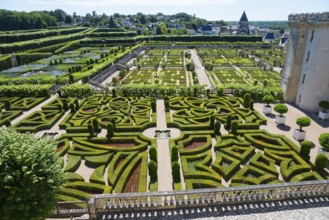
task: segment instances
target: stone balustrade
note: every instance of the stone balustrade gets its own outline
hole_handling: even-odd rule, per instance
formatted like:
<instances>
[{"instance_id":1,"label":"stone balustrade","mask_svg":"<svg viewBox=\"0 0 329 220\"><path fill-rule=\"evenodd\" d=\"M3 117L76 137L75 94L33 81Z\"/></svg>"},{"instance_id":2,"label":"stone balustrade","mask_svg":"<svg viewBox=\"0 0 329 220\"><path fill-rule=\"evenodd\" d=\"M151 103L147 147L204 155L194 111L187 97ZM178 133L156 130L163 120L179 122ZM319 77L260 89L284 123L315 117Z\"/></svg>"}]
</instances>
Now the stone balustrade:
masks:
<instances>
[{"instance_id":1,"label":"stone balustrade","mask_svg":"<svg viewBox=\"0 0 329 220\"><path fill-rule=\"evenodd\" d=\"M184 191L156 192L142 193L132 193L114 194L93 195L89 200L88 204L90 217L94 219L97 215L105 213L119 213L145 211L163 210L210 206L230 204L242 204L265 201L276 201L300 198L325 196L329 194L329 180L324 180L322 181L311 181L296 183L288 183L264 185L208 189L204 189Z\"/></svg>"},{"instance_id":2,"label":"stone balustrade","mask_svg":"<svg viewBox=\"0 0 329 220\"><path fill-rule=\"evenodd\" d=\"M322 13L306 13L294 14L290 14L288 17L289 22L307 22L324 21L329 21L329 12L326 12Z\"/></svg>"}]
</instances>

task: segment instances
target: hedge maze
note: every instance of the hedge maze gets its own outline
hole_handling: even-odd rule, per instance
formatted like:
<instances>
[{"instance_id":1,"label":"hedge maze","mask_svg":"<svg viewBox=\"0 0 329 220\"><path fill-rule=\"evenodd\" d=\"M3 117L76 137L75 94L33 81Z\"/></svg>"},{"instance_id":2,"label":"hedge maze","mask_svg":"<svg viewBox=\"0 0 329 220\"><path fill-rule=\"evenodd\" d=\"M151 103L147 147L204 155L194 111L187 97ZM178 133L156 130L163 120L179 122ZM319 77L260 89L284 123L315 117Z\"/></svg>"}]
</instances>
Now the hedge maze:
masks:
<instances>
[{"instance_id":1,"label":"hedge maze","mask_svg":"<svg viewBox=\"0 0 329 220\"><path fill-rule=\"evenodd\" d=\"M88 198L90 194L101 193L145 192L148 189L147 184L147 174L148 152L148 147L154 145L154 141L141 135L131 135L117 136L116 134L112 139L104 138L73 137L71 141L66 138L58 139L58 152L68 160L65 163L63 158L63 166L65 173L65 182L64 187L61 191L59 197L62 200L69 201L80 200ZM76 173L80 166L85 166L93 170L90 176L82 176Z\"/></svg>"},{"instance_id":2,"label":"hedge maze","mask_svg":"<svg viewBox=\"0 0 329 220\"><path fill-rule=\"evenodd\" d=\"M180 137L170 140L171 161L180 164L183 180L174 182L175 189L182 189L184 184L186 189L211 188L234 186L266 184L285 182L295 182L309 180L319 180L324 179L312 167L308 162L303 160L299 154L299 147L286 137L281 135L274 135L259 129L260 125L266 124L266 120L258 112L241 107L240 99L229 97L210 96L203 99L192 97L176 97L170 98L170 112L166 112L167 122L169 127L178 127L183 131ZM228 125L228 116L232 120L237 120L238 124L235 132L231 125ZM217 121L222 125L219 133L215 133L213 124ZM214 122L211 121L213 116Z\"/></svg>"}]
</instances>

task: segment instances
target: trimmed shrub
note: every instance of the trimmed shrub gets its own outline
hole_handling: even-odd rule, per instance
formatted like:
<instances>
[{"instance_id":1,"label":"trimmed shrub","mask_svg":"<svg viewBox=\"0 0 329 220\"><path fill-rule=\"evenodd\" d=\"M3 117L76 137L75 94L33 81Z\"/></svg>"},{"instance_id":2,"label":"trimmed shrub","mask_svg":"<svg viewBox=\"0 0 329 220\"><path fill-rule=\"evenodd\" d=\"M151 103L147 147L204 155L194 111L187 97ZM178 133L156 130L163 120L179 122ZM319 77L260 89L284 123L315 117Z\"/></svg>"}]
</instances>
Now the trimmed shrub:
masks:
<instances>
[{"instance_id":1,"label":"trimmed shrub","mask_svg":"<svg viewBox=\"0 0 329 220\"><path fill-rule=\"evenodd\" d=\"M156 101L152 101L151 104L151 108L153 113L156 112Z\"/></svg>"},{"instance_id":2,"label":"trimmed shrub","mask_svg":"<svg viewBox=\"0 0 329 220\"><path fill-rule=\"evenodd\" d=\"M79 102L77 98L75 98L74 101L76 111L78 111L80 107L79 104Z\"/></svg>"},{"instance_id":3,"label":"trimmed shrub","mask_svg":"<svg viewBox=\"0 0 329 220\"><path fill-rule=\"evenodd\" d=\"M150 159L157 163L157 151L155 147L152 147L149 149Z\"/></svg>"},{"instance_id":4,"label":"trimmed shrub","mask_svg":"<svg viewBox=\"0 0 329 220\"><path fill-rule=\"evenodd\" d=\"M76 112L76 109L74 104L72 102L70 105L70 110L72 113Z\"/></svg>"},{"instance_id":5,"label":"trimmed shrub","mask_svg":"<svg viewBox=\"0 0 329 220\"><path fill-rule=\"evenodd\" d=\"M299 125L300 129L301 132L302 130L302 128L305 127L309 126L311 123L311 119L307 117L300 117L296 119L296 124Z\"/></svg>"},{"instance_id":6,"label":"trimmed shrub","mask_svg":"<svg viewBox=\"0 0 329 220\"><path fill-rule=\"evenodd\" d=\"M231 123L231 131L234 135L237 131L238 127L238 121L237 120L233 120Z\"/></svg>"},{"instance_id":7,"label":"trimmed shrub","mask_svg":"<svg viewBox=\"0 0 329 220\"><path fill-rule=\"evenodd\" d=\"M11 105L10 101L6 100L5 99L4 106L5 110L9 110L11 106Z\"/></svg>"},{"instance_id":8,"label":"trimmed shrub","mask_svg":"<svg viewBox=\"0 0 329 220\"><path fill-rule=\"evenodd\" d=\"M113 119L112 117L111 122L113 126L113 130L115 131L116 127L116 123L114 117Z\"/></svg>"},{"instance_id":9,"label":"trimmed shrub","mask_svg":"<svg viewBox=\"0 0 329 220\"><path fill-rule=\"evenodd\" d=\"M310 151L312 147L312 142L308 141L302 141L301 144L299 153L302 158L306 161L309 161L310 157Z\"/></svg>"},{"instance_id":10,"label":"trimmed shrub","mask_svg":"<svg viewBox=\"0 0 329 220\"><path fill-rule=\"evenodd\" d=\"M165 111L168 112L170 111L170 105L169 100L165 100L164 104L165 106Z\"/></svg>"},{"instance_id":11,"label":"trimmed shrub","mask_svg":"<svg viewBox=\"0 0 329 220\"><path fill-rule=\"evenodd\" d=\"M108 138L112 138L114 135L114 127L112 123L108 123L107 126L107 133L106 137Z\"/></svg>"},{"instance_id":12,"label":"trimmed shrub","mask_svg":"<svg viewBox=\"0 0 329 220\"><path fill-rule=\"evenodd\" d=\"M250 105L251 98L249 93L246 93L244 96L244 100L243 104L244 108L249 108L249 103Z\"/></svg>"},{"instance_id":13,"label":"trimmed shrub","mask_svg":"<svg viewBox=\"0 0 329 220\"><path fill-rule=\"evenodd\" d=\"M172 162L177 161L178 161L179 156L178 153L178 148L179 147L175 146L172 148L171 155L171 160Z\"/></svg>"},{"instance_id":14,"label":"trimmed shrub","mask_svg":"<svg viewBox=\"0 0 329 220\"><path fill-rule=\"evenodd\" d=\"M112 96L113 98L116 97L116 89L114 87L112 90Z\"/></svg>"},{"instance_id":15,"label":"trimmed shrub","mask_svg":"<svg viewBox=\"0 0 329 220\"><path fill-rule=\"evenodd\" d=\"M288 107L284 104L278 103L280 104L276 104L274 107L274 111L275 111L281 115L279 116L284 116L282 115L288 112Z\"/></svg>"},{"instance_id":16,"label":"trimmed shrub","mask_svg":"<svg viewBox=\"0 0 329 220\"><path fill-rule=\"evenodd\" d=\"M61 112L63 111L63 106L64 105L60 104L58 106L58 111Z\"/></svg>"},{"instance_id":17,"label":"trimmed shrub","mask_svg":"<svg viewBox=\"0 0 329 220\"><path fill-rule=\"evenodd\" d=\"M157 180L157 168L156 161L155 163L152 159L148 164L148 168L151 181L152 182L156 182Z\"/></svg>"},{"instance_id":18,"label":"trimmed shrub","mask_svg":"<svg viewBox=\"0 0 329 220\"><path fill-rule=\"evenodd\" d=\"M325 101L323 100L319 102L318 106L324 109L322 110L325 112L327 112L327 111L329 108L329 101Z\"/></svg>"},{"instance_id":19,"label":"trimmed shrub","mask_svg":"<svg viewBox=\"0 0 329 220\"><path fill-rule=\"evenodd\" d=\"M249 104L249 108L250 110L254 110L254 101L252 100L250 100Z\"/></svg>"},{"instance_id":20,"label":"trimmed shrub","mask_svg":"<svg viewBox=\"0 0 329 220\"><path fill-rule=\"evenodd\" d=\"M232 116L230 115L228 115L226 119L226 128L228 131L231 127Z\"/></svg>"},{"instance_id":21,"label":"trimmed shrub","mask_svg":"<svg viewBox=\"0 0 329 220\"><path fill-rule=\"evenodd\" d=\"M271 95L265 95L262 100L262 101L266 103L267 106L271 106L269 105L275 101L275 98Z\"/></svg>"},{"instance_id":22,"label":"trimmed shrub","mask_svg":"<svg viewBox=\"0 0 329 220\"><path fill-rule=\"evenodd\" d=\"M97 119L98 118L93 118L92 122L94 130L94 132L98 132L99 130L99 123Z\"/></svg>"},{"instance_id":23,"label":"trimmed shrub","mask_svg":"<svg viewBox=\"0 0 329 220\"><path fill-rule=\"evenodd\" d=\"M63 102L63 108L66 112L69 108L67 101L65 99L61 102Z\"/></svg>"},{"instance_id":24,"label":"trimmed shrub","mask_svg":"<svg viewBox=\"0 0 329 220\"><path fill-rule=\"evenodd\" d=\"M181 181L180 176L180 166L178 162L176 161L175 160L172 164L172 174L174 183L177 183Z\"/></svg>"},{"instance_id":25,"label":"trimmed shrub","mask_svg":"<svg viewBox=\"0 0 329 220\"><path fill-rule=\"evenodd\" d=\"M329 133L324 133L320 135L318 139L320 144L325 150L329 150Z\"/></svg>"},{"instance_id":26,"label":"trimmed shrub","mask_svg":"<svg viewBox=\"0 0 329 220\"><path fill-rule=\"evenodd\" d=\"M315 161L315 165L316 169L323 170L325 167L326 169L326 167L328 163L328 159L326 155L324 154L318 154Z\"/></svg>"},{"instance_id":27,"label":"trimmed shrub","mask_svg":"<svg viewBox=\"0 0 329 220\"><path fill-rule=\"evenodd\" d=\"M94 128L92 124L88 124L88 131L90 134L90 136L94 136Z\"/></svg>"},{"instance_id":28,"label":"trimmed shrub","mask_svg":"<svg viewBox=\"0 0 329 220\"><path fill-rule=\"evenodd\" d=\"M216 135L220 135L220 129L221 125L219 121L216 121L214 127L214 134Z\"/></svg>"},{"instance_id":29,"label":"trimmed shrub","mask_svg":"<svg viewBox=\"0 0 329 220\"><path fill-rule=\"evenodd\" d=\"M214 115L212 115L209 117L210 125L210 129L214 129L215 118ZM215 133L216 133L216 132L215 131Z\"/></svg>"}]
</instances>

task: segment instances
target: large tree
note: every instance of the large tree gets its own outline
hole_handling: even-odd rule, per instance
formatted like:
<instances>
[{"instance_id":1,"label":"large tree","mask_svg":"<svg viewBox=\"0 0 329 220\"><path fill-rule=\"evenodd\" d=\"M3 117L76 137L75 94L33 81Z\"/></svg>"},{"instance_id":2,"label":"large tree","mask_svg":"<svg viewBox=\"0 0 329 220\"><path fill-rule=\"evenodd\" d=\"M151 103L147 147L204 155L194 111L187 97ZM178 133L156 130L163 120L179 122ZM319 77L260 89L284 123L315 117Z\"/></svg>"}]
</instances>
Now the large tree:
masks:
<instances>
[{"instance_id":1,"label":"large tree","mask_svg":"<svg viewBox=\"0 0 329 220\"><path fill-rule=\"evenodd\" d=\"M62 171L59 158L55 153L56 144L52 141L35 137L30 134L21 134L11 130L0 129L0 187L1 191L0 196L0 207L1 219L6 220L22 219L29 220L35 220L44 219L51 212L56 201L55 199L62 181Z\"/></svg>"}]
</instances>

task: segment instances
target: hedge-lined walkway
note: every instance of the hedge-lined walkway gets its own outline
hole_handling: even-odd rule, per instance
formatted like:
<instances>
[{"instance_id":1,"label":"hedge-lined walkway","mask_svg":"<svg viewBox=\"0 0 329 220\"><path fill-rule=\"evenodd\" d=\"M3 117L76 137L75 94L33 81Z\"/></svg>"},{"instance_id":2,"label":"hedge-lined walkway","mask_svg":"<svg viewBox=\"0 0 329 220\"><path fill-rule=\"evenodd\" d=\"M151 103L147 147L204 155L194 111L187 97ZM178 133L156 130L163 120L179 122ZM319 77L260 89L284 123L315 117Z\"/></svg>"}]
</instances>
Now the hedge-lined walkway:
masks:
<instances>
[{"instance_id":1,"label":"hedge-lined walkway","mask_svg":"<svg viewBox=\"0 0 329 220\"><path fill-rule=\"evenodd\" d=\"M295 120L299 117L303 117L305 116L310 117L292 105L286 104L288 107L288 111L285 115L286 119L285 125L278 126L275 122L275 116L277 113L273 110L271 115L265 116L262 111L264 104L256 103L254 106L255 109L267 118L267 125L261 125L259 129L264 129L269 132L275 134L280 134L284 135L290 139L299 146L301 146L299 142L293 138L294 129L299 128ZM329 121L321 122L325 126L320 125L319 120L316 115L316 113L310 113L312 122L310 126L302 129L306 131L306 140L311 141L314 145L311 151L310 158L311 156L310 162L314 162L319 149L320 145L318 141L318 137L323 133L328 132ZM272 103L272 107L274 106Z\"/></svg>"},{"instance_id":2,"label":"hedge-lined walkway","mask_svg":"<svg viewBox=\"0 0 329 220\"><path fill-rule=\"evenodd\" d=\"M169 139L157 139L158 159L158 191L171 191L173 190L172 183L171 164L169 146ZM163 130L167 129L166 118L164 108L164 101L162 100L157 100L157 129L159 130Z\"/></svg>"},{"instance_id":3,"label":"hedge-lined walkway","mask_svg":"<svg viewBox=\"0 0 329 220\"><path fill-rule=\"evenodd\" d=\"M198 77L199 83L200 85L204 85L205 84L207 89L209 89L213 86L212 85L204 68L195 50L194 49L189 51L191 51L191 58L192 58L195 65L195 70Z\"/></svg>"}]
</instances>

